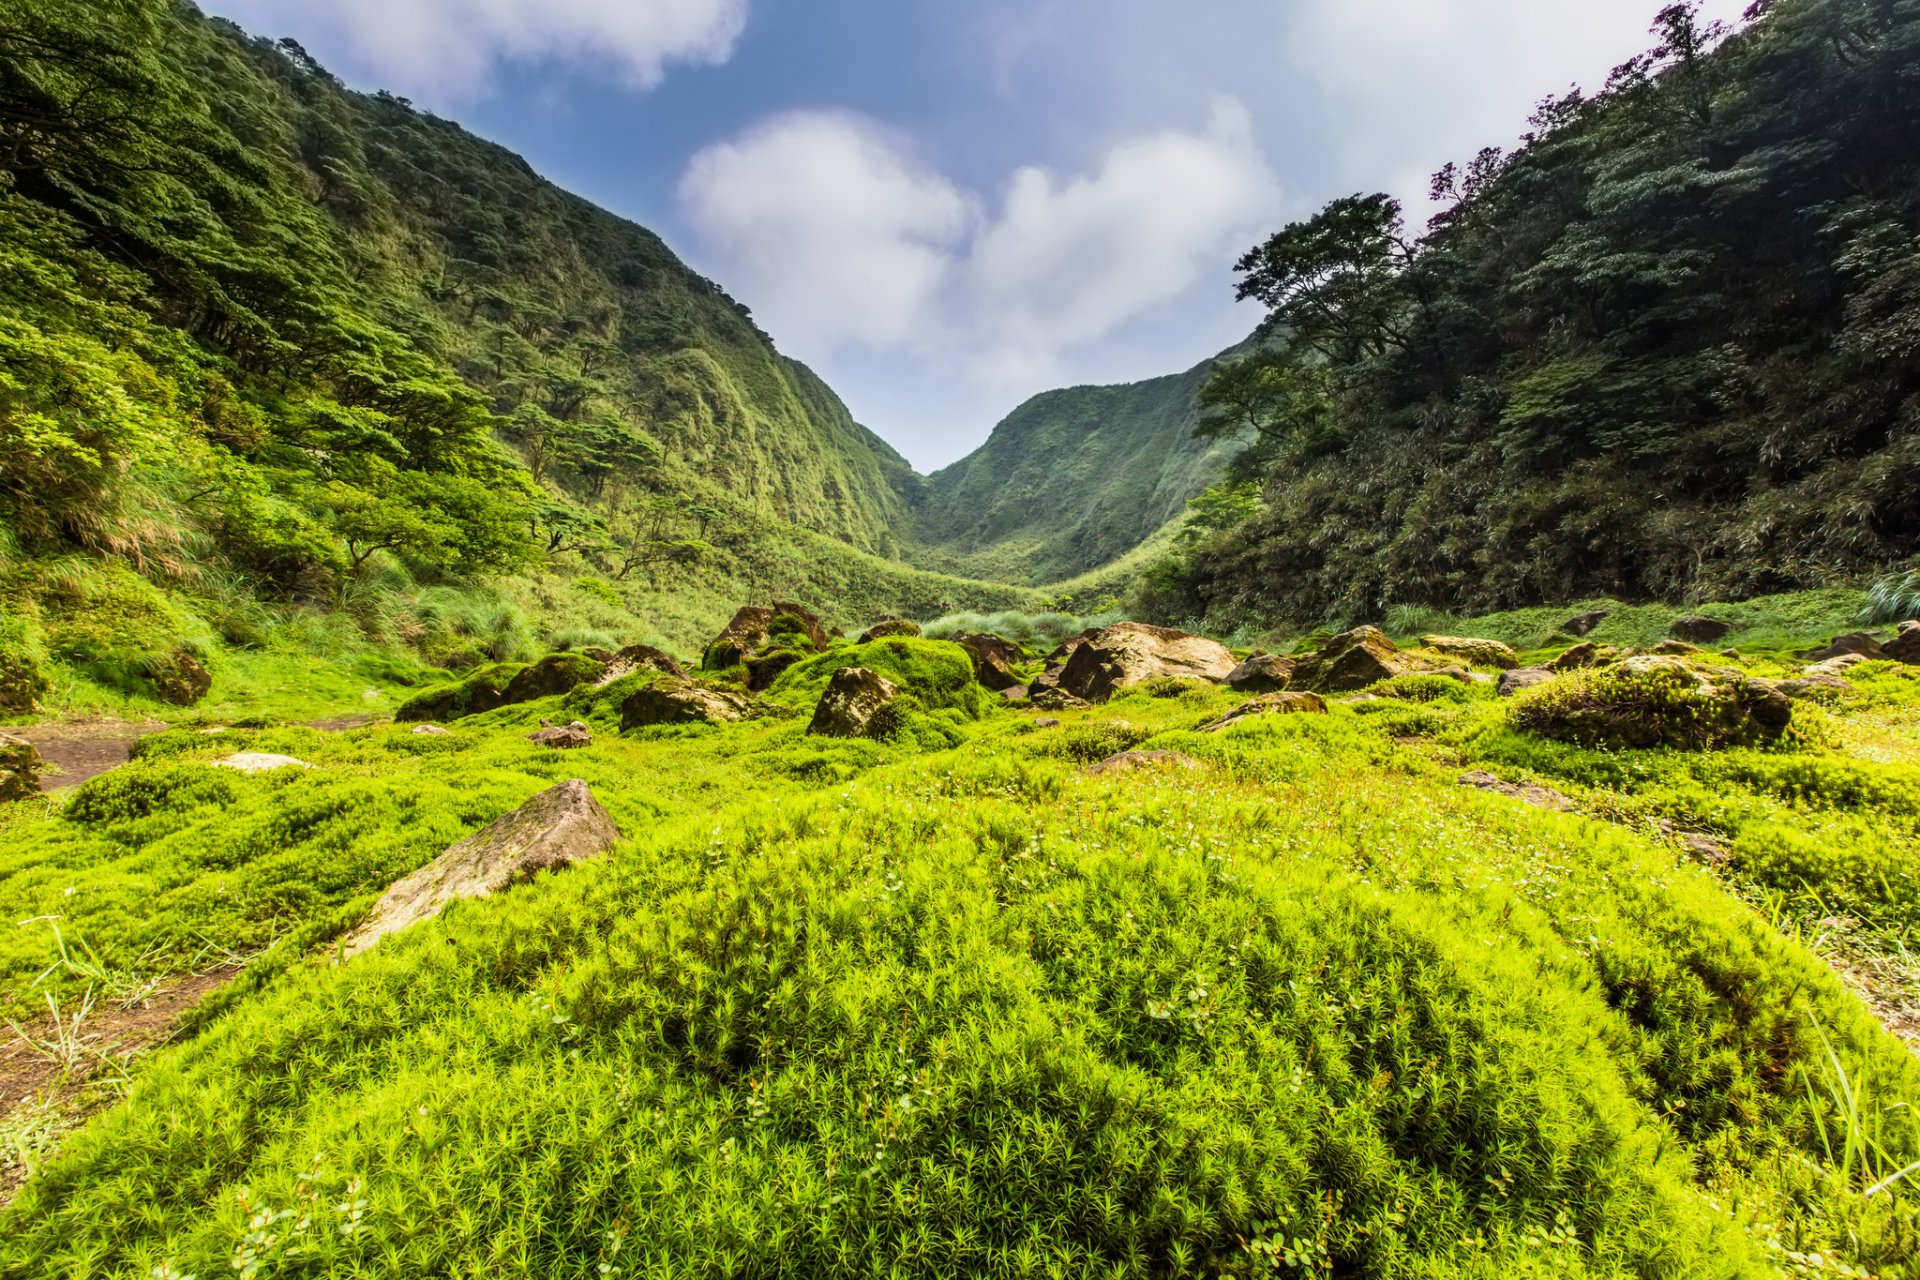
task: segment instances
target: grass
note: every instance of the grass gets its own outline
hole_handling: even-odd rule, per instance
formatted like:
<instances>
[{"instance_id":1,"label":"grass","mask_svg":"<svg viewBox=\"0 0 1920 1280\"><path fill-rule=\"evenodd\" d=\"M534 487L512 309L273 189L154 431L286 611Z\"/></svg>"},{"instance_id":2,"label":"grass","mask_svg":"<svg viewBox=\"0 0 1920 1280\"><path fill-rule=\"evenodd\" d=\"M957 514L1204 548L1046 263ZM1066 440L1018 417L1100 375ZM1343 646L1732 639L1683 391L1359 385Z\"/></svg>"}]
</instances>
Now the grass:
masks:
<instances>
[{"instance_id":1,"label":"grass","mask_svg":"<svg viewBox=\"0 0 1920 1280\"><path fill-rule=\"evenodd\" d=\"M1920 1158L1920 1067L1807 943L1836 912L1885 941L1912 935L1920 679L1878 666L1789 746L1698 753L1589 751L1524 735L1485 690L1393 686L1381 700L1197 731L1239 700L1217 689L1138 691L1048 729L989 701L947 723L949 745L809 740L803 716L617 735L617 715L578 695L473 716L439 739L384 725L330 735L295 727L166 735L62 805L19 805L0 815L0 905L13 921L53 915L81 966L145 982L189 971L208 946L256 957L238 983L201 1010L186 1041L136 1066L129 1096L63 1143L0 1219L0 1275L637 1275L896 1275L1907 1276L1920 1246L1911 1164ZM453 909L342 966L327 948L386 884L539 789L585 778L628 836L607 860ZM61 966L42 923L0 937L0 999L20 1019L49 991L68 1009L90 979ZM836 650L788 672L773 694L798 711L835 665L897 663L890 677L937 691L949 645L892 640ZM1561 789L1579 812L1558 814L1457 785L1469 766ZM1132 745L1183 752L1205 768L1090 779L1085 762ZM527 726L571 705L597 716L594 748L557 754L526 742ZM208 757L243 746L298 755L316 769L247 778L206 769ZM1691 861L1662 823L1724 843L1725 865Z\"/></svg>"}]
</instances>

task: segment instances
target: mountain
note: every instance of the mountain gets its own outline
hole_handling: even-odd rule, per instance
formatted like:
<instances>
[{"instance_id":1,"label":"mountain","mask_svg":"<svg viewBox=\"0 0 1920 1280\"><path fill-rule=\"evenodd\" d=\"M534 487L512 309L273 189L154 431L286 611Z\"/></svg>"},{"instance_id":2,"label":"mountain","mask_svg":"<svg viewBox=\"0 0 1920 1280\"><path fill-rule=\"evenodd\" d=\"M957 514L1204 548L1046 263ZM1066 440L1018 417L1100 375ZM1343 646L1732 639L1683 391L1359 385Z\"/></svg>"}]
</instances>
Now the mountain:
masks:
<instances>
[{"instance_id":1,"label":"mountain","mask_svg":"<svg viewBox=\"0 0 1920 1280\"><path fill-rule=\"evenodd\" d=\"M996 426L987 442L970 456L930 476L914 510L915 560L952 573L1036 584L1056 582L1114 562L1185 511L1185 504L1221 477L1235 443L1195 440L1196 397L1215 361L1210 360L1184 373L1119 386L1086 386L1046 392L1029 400Z\"/></svg>"}]
</instances>

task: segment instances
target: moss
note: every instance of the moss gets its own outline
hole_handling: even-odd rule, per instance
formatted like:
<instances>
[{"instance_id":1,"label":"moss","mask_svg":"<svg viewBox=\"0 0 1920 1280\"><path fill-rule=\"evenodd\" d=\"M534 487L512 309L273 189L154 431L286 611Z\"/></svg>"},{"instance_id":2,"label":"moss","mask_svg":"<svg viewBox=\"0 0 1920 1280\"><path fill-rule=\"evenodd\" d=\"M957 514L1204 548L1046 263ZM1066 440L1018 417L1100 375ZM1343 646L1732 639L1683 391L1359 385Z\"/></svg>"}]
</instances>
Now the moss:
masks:
<instances>
[{"instance_id":1,"label":"moss","mask_svg":"<svg viewBox=\"0 0 1920 1280\"><path fill-rule=\"evenodd\" d=\"M505 704L507 687L526 668L525 664L503 663L486 667L457 682L429 689L403 703L395 712L395 720L403 722L448 721L493 710Z\"/></svg>"},{"instance_id":2,"label":"moss","mask_svg":"<svg viewBox=\"0 0 1920 1280\"><path fill-rule=\"evenodd\" d=\"M49 657L36 608L29 603L15 611L0 603L0 716L22 715L33 711L48 687L45 666Z\"/></svg>"},{"instance_id":3,"label":"moss","mask_svg":"<svg viewBox=\"0 0 1920 1280\"><path fill-rule=\"evenodd\" d=\"M951 642L899 637L835 648L796 664L781 674L768 693L768 700L811 711L837 670L864 666L903 689L912 702L905 710L933 711L957 710L970 720L987 715L998 699L974 682L971 656L964 647Z\"/></svg>"}]
</instances>

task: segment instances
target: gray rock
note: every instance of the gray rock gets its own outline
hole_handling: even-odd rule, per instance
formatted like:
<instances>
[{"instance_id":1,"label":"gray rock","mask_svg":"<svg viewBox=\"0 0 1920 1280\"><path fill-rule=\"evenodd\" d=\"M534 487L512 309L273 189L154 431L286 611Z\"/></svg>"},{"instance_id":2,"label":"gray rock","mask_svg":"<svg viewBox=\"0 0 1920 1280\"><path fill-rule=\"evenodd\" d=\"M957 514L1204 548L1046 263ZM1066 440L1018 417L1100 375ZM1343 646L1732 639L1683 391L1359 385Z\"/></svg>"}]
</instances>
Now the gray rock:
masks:
<instances>
[{"instance_id":1,"label":"gray rock","mask_svg":"<svg viewBox=\"0 0 1920 1280\"><path fill-rule=\"evenodd\" d=\"M1885 649L1870 633L1858 632L1836 637L1827 645L1817 649L1801 652L1797 656L1803 660L1816 663L1847 656L1858 656L1866 660L1880 660L1886 657Z\"/></svg>"},{"instance_id":2,"label":"gray rock","mask_svg":"<svg viewBox=\"0 0 1920 1280\"><path fill-rule=\"evenodd\" d=\"M1740 628L1738 624L1701 615L1688 615L1672 622L1669 633L1673 639L1695 645L1714 645Z\"/></svg>"},{"instance_id":3,"label":"gray rock","mask_svg":"<svg viewBox=\"0 0 1920 1280\"><path fill-rule=\"evenodd\" d=\"M1855 689L1853 684L1837 675L1822 672L1776 683L1774 687L1782 694L1797 701L1830 701Z\"/></svg>"},{"instance_id":4,"label":"gray rock","mask_svg":"<svg viewBox=\"0 0 1920 1280\"><path fill-rule=\"evenodd\" d=\"M1401 652L1383 632L1373 626L1365 626L1334 637L1318 652L1301 657L1293 673L1290 687L1296 690L1324 693L1355 692L1384 680L1430 670L1428 665Z\"/></svg>"},{"instance_id":5,"label":"gray rock","mask_svg":"<svg viewBox=\"0 0 1920 1280\"><path fill-rule=\"evenodd\" d=\"M1102 628L1090 635L1073 651L1058 679L1059 689L1088 702L1105 702L1127 687L1158 678L1199 679L1217 683L1225 680L1239 665L1229 648L1209 638L1146 624L1128 622Z\"/></svg>"},{"instance_id":6,"label":"gray rock","mask_svg":"<svg viewBox=\"0 0 1920 1280\"><path fill-rule=\"evenodd\" d=\"M754 700L744 692L700 684L690 679L665 676L628 696L622 703L621 731L642 727L703 723L716 724L738 722L749 718L754 712Z\"/></svg>"},{"instance_id":7,"label":"gray rock","mask_svg":"<svg viewBox=\"0 0 1920 1280\"><path fill-rule=\"evenodd\" d=\"M1226 678L1226 683L1238 693L1256 694L1284 691L1288 689L1299 659L1274 655L1256 654L1235 668Z\"/></svg>"},{"instance_id":8,"label":"gray rock","mask_svg":"<svg viewBox=\"0 0 1920 1280\"><path fill-rule=\"evenodd\" d=\"M1485 771L1474 771L1462 775L1458 780L1462 786L1508 796L1522 801L1535 807L1561 812L1571 811L1574 806L1567 796L1552 789L1534 784L1513 784Z\"/></svg>"},{"instance_id":9,"label":"gray rock","mask_svg":"<svg viewBox=\"0 0 1920 1280\"><path fill-rule=\"evenodd\" d=\"M645 671L653 671L666 675L683 678L688 674L680 663L662 650L646 645L627 646L606 660L605 670L596 682L596 687L604 687L628 676Z\"/></svg>"},{"instance_id":10,"label":"gray rock","mask_svg":"<svg viewBox=\"0 0 1920 1280\"><path fill-rule=\"evenodd\" d=\"M1920 620L1903 623L1897 637L1882 648L1887 657L1904 664L1920 666Z\"/></svg>"},{"instance_id":11,"label":"gray rock","mask_svg":"<svg viewBox=\"0 0 1920 1280\"><path fill-rule=\"evenodd\" d=\"M594 739L589 727L582 722L576 721L564 726L554 726L543 724L541 728L529 736L529 740L539 747L563 750L584 748L592 745Z\"/></svg>"},{"instance_id":12,"label":"gray rock","mask_svg":"<svg viewBox=\"0 0 1920 1280\"><path fill-rule=\"evenodd\" d=\"M1214 732L1255 716L1278 714L1327 714L1326 702L1317 694L1299 691L1283 691L1256 697L1230 711L1218 719L1202 727L1201 732Z\"/></svg>"},{"instance_id":13,"label":"gray rock","mask_svg":"<svg viewBox=\"0 0 1920 1280\"><path fill-rule=\"evenodd\" d=\"M1611 615L1611 611L1600 610L1582 614L1568 620L1562 624L1559 630L1569 635L1580 637L1587 636Z\"/></svg>"},{"instance_id":14,"label":"gray rock","mask_svg":"<svg viewBox=\"0 0 1920 1280\"><path fill-rule=\"evenodd\" d=\"M1519 665L1518 653L1510 646L1496 640L1438 635L1429 635L1422 638L1423 647L1471 666L1498 668L1502 671L1516 669Z\"/></svg>"},{"instance_id":15,"label":"gray rock","mask_svg":"<svg viewBox=\"0 0 1920 1280\"><path fill-rule=\"evenodd\" d=\"M410 731L416 736L451 736L451 731L441 726L432 724L423 724L415 727Z\"/></svg>"},{"instance_id":16,"label":"gray rock","mask_svg":"<svg viewBox=\"0 0 1920 1280\"><path fill-rule=\"evenodd\" d=\"M888 736L897 725L892 705L901 692L898 687L872 670L859 667L848 667L836 672L822 696L807 732L811 735L845 738L874 738Z\"/></svg>"},{"instance_id":17,"label":"gray rock","mask_svg":"<svg viewBox=\"0 0 1920 1280\"><path fill-rule=\"evenodd\" d=\"M1031 694L1028 704L1037 709L1049 711L1068 711L1089 709L1093 704L1057 687L1036 687Z\"/></svg>"},{"instance_id":18,"label":"gray rock","mask_svg":"<svg viewBox=\"0 0 1920 1280\"><path fill-rule=\"evenodd\" d=\"M1555 673L1547 668L1537 667L1524 667L1504 672L1499 679L1497 691L1500 697L1511 697L1522 691L1548 682L1555 678Z\"/></svg>"},{"instance_id":19,"label":"gray rock","mask_svg":"<svg viewBox=\"0 0 1920 1280\"><path fill-rule=\"evenodd\" d=\"M374 907L368 919L343 941L343 953L350 957L366 951L382 937L439 914L451 901L483 898L549 870L559 870L602 855L623 836L583 781L571 780L541 793L472 836L455 844L431 862L391 886Z\"/></svg>"},{"instance_id":20,"label":"gray rock","mask_svg":"<svg viewBox=\"0 0 1920 1280\"><path fill-rule=\"evenodd\" d=\"M315 766L291 756L259 752L243 752L212 762L214 767L230 769L249 775L271 772L287 768L312 770Z\"/></svg>"},{"instance_id":21,"label":"gray rock","mask_svg":"<svg viewBox=\"0 0 1920 1280\"><path fill-rule=\"evenodd\" d=\"M0 731L0 804L26 798L40 793L40 772L43 762L36 748L29 741Z\"/></svg>"},{"instance_id":22,"label":"gray rock","mask_svg":"<svg viewBox=\"0 0 1920 1280\"><path fill-rule=\"evenodd\" d=\"M968 649L973 664L975 680L988 689L1002 692L1019 686L1021 681L1013 669L1014 664L1024 660L1024 656L1016 645L996 635L960 633L954 636L953 641Z\"/></svg>"}]
</instances>

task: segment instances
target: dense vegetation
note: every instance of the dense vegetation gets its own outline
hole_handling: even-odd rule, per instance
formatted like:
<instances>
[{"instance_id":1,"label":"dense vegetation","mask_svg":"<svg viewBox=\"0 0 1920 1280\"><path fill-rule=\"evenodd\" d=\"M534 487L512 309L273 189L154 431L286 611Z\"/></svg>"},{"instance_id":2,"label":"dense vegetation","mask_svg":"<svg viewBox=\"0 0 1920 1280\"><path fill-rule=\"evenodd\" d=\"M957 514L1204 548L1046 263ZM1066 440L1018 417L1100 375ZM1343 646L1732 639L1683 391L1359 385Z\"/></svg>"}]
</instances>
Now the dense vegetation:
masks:
<instances>
[{"instance_id":1,"label":"dense vegetation","mask_svg":"<svg viewBox=\"0 0 1920 1280\"><path fill-rule=\"evenodd\" d=\"M1762 0L1737 34L1704 25L1682 4L1660 13L1657 49L1617 70L1604 92L1546 102L1517 153L1488 152L1438 175L1434 191L1450 205L1417 240L1390 198L1354 196L1276 234L1241 260L1241 293L1268 306L1273 343L1229 366L1206 388L1207 431L1258 433L1240 467L1242 514L1161 575L1154 609L1222 625L1371 617L1397 603L1481 609L1600 593L1667 599L1731 597L1856 579L1920 553L1920 206L1920 5L1910 0Z\"/></svg>"}]
</instances>

